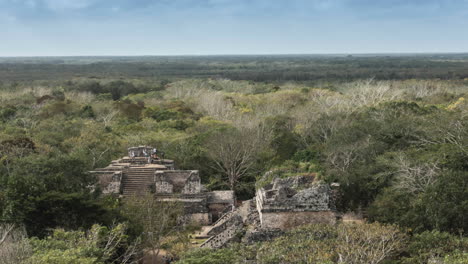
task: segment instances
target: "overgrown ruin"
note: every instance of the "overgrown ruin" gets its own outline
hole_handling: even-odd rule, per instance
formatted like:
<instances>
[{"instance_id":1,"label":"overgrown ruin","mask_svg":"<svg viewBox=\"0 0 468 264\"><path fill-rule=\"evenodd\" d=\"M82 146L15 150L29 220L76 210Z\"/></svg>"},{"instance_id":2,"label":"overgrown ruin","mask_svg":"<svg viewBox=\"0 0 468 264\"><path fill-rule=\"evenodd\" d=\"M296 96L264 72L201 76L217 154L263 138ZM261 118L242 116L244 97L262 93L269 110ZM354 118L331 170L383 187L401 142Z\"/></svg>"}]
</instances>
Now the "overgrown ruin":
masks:
<instances>
[{"instance_id":1,"label":"overgrown ruin","mask_svg":"<svg viewBox=\"0 0 468 264\"><path fill-rule=\"evenodd\" d=\"M119 195L123 197L153 193L156 199L176 201L183 203L185 209L184 222L194 222L203 225L208 225L217 220L223 213L231 208L235 201L233 191L208 191L201 183L198 170L176 170L174 164L174 160L164 159L164 154L160 152L155 148L146 146L128 148L128 156L115 160L108 166L104 168L97 169L91 172L98 176L99 182L98 186L101 188L103 194L110 194Z\"/></svg>"},{"instance_id":2,"label":"overgrown ruin","mask_svg":"<svg viewBox=\"0 0 468 264\"><path fill-rule=\"evenodd\" d=\"M245 243L250 243L268 240L282 234L286 230L303 225L313 223L319 223L332 224L336 223L338 216L335 206L336 192L334 183L333 188L327 184L316 180L313 175L300 175L284 178L274 177L272 182L263 187L258 189L255 197L251 200L244 201L241 206L223 216L211 227L204 231L204 235L209 237L201 246L207 248L220 248L225 246L232 241L241 241Z\"/></svg>"},{"instance_id":3,"label":"overgrown ruin","mask_svg":"<svg viewBox=\"0 0 468 264\"><path fill-rule=\"evenodd\" d=\"M164 159L155 148L144 146L128 148L128 156L114 161L109 166L93 171L99 178L99 186L104 194L113 194L125 197L153 192L155 198L170 201L178 201L184 204L185 212L182 222L194 222L206 227L197 237L207 239L201 246L207 248L218 248L226 246L230 242L242 238L245 243L267 240L280 234L284 231L302 225L312 223L335 223L338 217L335 206L335 191L330 185L317 181L314 175L301 175L284 178L274 176L270 182L257 190L256 195L252 200L243 201L241 205L234 209L235 197L233 191L208 191L201 183L198 170L176 170L173 160ZM270 171L264 177L272 176Z\"/></svg>"}]
</instances>

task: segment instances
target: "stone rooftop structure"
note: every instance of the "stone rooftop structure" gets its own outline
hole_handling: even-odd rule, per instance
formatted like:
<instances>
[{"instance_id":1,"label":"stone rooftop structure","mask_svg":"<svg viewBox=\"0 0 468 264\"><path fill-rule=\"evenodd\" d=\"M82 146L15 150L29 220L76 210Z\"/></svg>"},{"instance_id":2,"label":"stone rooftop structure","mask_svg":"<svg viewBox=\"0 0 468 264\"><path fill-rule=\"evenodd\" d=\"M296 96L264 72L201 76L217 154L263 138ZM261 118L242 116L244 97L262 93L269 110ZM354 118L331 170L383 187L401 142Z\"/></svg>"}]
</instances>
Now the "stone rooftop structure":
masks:
<instances>
[{"instance_id":1,"label":"stone rooftop structure","mask_svg":"<svg viewBox=\"0 0 468 264\"><path fill-rule=\"evenodd\" d=\"M262 228L273 229L277 228L282 230L313 222L318 223L334 223L336 220L335 207L332 190L328 184L315 182L314 176L297 176L284 179L278 178L274 179L273 182L264 187L259 189L256 194L256 206L259 214L260 222Z\"/></svg>"},{"instance_id":2,"label":"stone rooftop structure","mask_svg":"<svg viewBox=\"0 0 468 264\"><path fill-rule=\"evenodd\" d=\"M305 224L316 223L327 223L332 224L337 221L338 215L335 209L336 189L339 185L335 184L330 185L317 181L313 175L300 175L298 176L283 178L275 177L272 182L257 190L255 199L244 201L240 207L221 216L210 228L206 229L202 235L208 238L200 247L205 248L221 248L234 241L248 243L270 240L275 237L282 234L286 230Z\"/></svg>"},{"instance_id":3,"label":"stone rooftop structure","mask_svg":"<svg viewBox=\"0 0 468 264\"><path fill-rule=\"evenodd\" d=\"M335 209L336 188L340 185L334 184L330 185L317 181L313 175L300 175L286 178L274 177L270 183L257 190L256 195L252 200L244 201L240 207L234 209L235 197L233 191L215 191L209 192L202 186L198 170L176 170L172 160L164 159L164 155L154 148L146 146L128 148L128 156L112 162L109 166L93 171L99 180L99 186L104 194L112 194L124 197L149 193L154 194L155 199L160 199L164 201L178 201L184 204L185 214L180 220L184 222L195 222L206 226L198 237L208 239L199 247L208 248L221 248L234 241L248 243L265 240L269 240L281 234L285 230L309 223L335 223L338 215ZM264 175L266 180L275 174L271 172Z\"/></svg>"},{"instance_id":4,"label":"stone rooftop structure","mask_svg":"<svg viewBox=\"0 0 468 264\"><path fill-rule=\"evenodd\" d=\"M208 192L202 184L197 170L176 170L174 164L173 160L164 159L164 154L155 148L146 146L128 148L128 155L120 159L113 161L108 167L97 169L91 172L98 177L98 185L104 195L118 195L124 197L152 193L156 199L171 201L178 201L184 204L185 211L184 222L188 222L193 221L203 225L207 225L217 220L224 210L234 204L235 199L233 191L216 191Z\"/></svg>"}]
</instances>

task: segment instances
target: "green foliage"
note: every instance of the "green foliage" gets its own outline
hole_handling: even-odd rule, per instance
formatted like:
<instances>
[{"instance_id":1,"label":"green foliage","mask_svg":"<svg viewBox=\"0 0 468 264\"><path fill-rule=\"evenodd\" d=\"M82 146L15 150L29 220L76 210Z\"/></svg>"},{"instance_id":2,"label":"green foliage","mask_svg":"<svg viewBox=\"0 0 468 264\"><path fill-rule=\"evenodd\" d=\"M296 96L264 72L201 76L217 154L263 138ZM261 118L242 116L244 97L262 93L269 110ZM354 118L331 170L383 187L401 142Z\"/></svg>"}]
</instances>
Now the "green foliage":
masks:
<instances>
[{"instance_id":1,"label":"green foliage","mask_svg":"<svg viewBox=\"0 0 468 264\"><path fill-rule=\"evenodd\" d=\"M285 235L278 238L273 241L263 244L261 248L259 249L257 257L260 263L265 264L272 263L331 263L336 257L334 252L336 240L338 235L335 227L330 225L313 225L299 229L294 230Z\"/></svg>"},{"instance_id":2,"label":"green foliage","mask_svg":"<svg viewBox=\"0 0 468 264\"><path fill-rule=\"evenodd\" d=\"M144 105L142 102L134 103L128 100L124 100L126 101L120 101L115 103L116 107L120 112L122 116L126 118L131 120L136 121L140 120L142 111L145 109Z\"/></svg>"},{"instance_id":3,"label":"green foliage","mask_svg":"<svg viewBox=\"0 0 468 264\"><path fill-rule=\"evenodd\" d=\"M468 229L465 217L468 213L467 197L468 191L467 186L467 176L466 172L461 172L447 171L442 173L434 184L428 187L426 191L416 194L394 189L386 189L376 200L369 210L369 215L373 220L390 223L397 223L403 226L409 227L418 232L434 229L457 233Z\"/></svg>"},{"instance_id":4,"label":"green foliage","mask_svg":"<svg viewBox=\"0 0 468 264\"><path fill-rule=\"evenodd\" d=\"M385 263L384 261L396 260L406 244L408 237L395 226L374 223L372 224L340 224L336 225L318 224L307 225L290 231L283 235L272 240L248 246L234 244L227 248L214 250L200 249L190 251L183 255L178 263L245 263L253 260L260 264L293 263L319 263L323 264L342 263Z\"/></svg>"},{"instance_id":5,"label":"green foliage","mask_svg":"<svg viewBox=\"0 0 468 264\"><path fill-rule=\"evenodd\" d=\"M275 157L273 163L280 163L291 158L297 150L298 146L297 134L296 136L289 128L292 122L291 118L284 116L277 116L273 118L268 118L266 121L267 125L271 126L273 136L270 143L275 153Z\"/></svg>"},{"instance_id":6,"label":"green foliage","mask_svg":"<svg viewBox=\"0 0 468 264\"><path fill-rule=\"evenodd\" d=\"M406 251L409 256L403 257L401 263L406 264L426 263L431 260L444 259L445 257L444 263L463 263L462 260L467 260L468 238L462 236L452 235L448 233L436 231L426 231L420 234L415 234L411 239Z\"/></svg>"},{"instance_id":7,"label":"green foliage","mask_svg":"<svg viewBox=\"0 0 468 264\"><path fill-rule=\"evenodd\" d=\"M16 107L12 106L7 106L3 107L0 107L0 120L1 122L5 122L12 118L15 115L17 111Z\"/></svg>"},{"instance_id":8,"label":"green foliage","mask_svg":"<svg viewBox=\"0 0 468 264\"><path fill-rule=\"evenodd\" d=\"M203 183L212 189L235 189L239 200L253 198L255 182L260 187L269 183L273 176L286 177L301 174L314 175L321 180L341 183L340 211L362 210L368 213L370 220L407 227L415 234L431 229L455 234L466 233L468 150L468 128L466 95L467 57L460 55L442 55L436 59L427 55L382 58L372 57L264 57L120 58L118 63L110 59L97 63L76 63L75 59L65 59L59 64L42 59L33 59L29 62L0 64L0 207L1 221L23 223L31 234L45 236L51 228L84 229L95 223L109 224L113 220L122 221L119 199L102 201L89 188L97 181L86 172L124 155L127 147L137 145L153 145L166 152L166 158L174 159L179 169L198 169ZM359 227L351 230L335 230L335 238L308 242L298 233L296 239L287 236L267 243L261 251L266 261L279 261L281 255L267 254L267 246L282 248L297 247L283 254L298 258L303 254L326 261L336 261L338 248L329 256L312 254L306 249L324 243L324 253L328 244L339 245L340 232L348 232L355 242L366 235ZM467 254L460 248L449 248L437 253L438 260L462 262ZM230 249L206 252L196 255L204 260L215 259L229 263L224 257L247 250ZM235 179L232 183L227 180L229 169L237 169L245 153L249 164L232 175ZM134 238L141 234L141 225L131 222L131 232ZM65 260L71 263L75 253L51 252L49 256L70 256ZM366 226L376 234L392 228ZM224 148L226 156L222 160L216 151ZM418 253L407 250L405 257L412 258ZM434 235L434 240L448 241L441 235ZM370 77L376 77L370 81L349 82ZM356 246L347 248L352 252L362 249ZM95 62L94 58L85 58L85 62ZM421 249L422 255L431 250Z\"/></svg>"},{"instance_id":9,"label":"green foliage","mask_svg":"<svg viewBox=\"0 0 468 264\"><path fill-rule=\"evenodd\" d=\"M285 235L278 238L273 241L262 244L257 254L258 263L349 263L380 263L386 259L390 259L395 256L400 252L404 245L406 236L393 226L387 226L374 223L375 224L341 224L337 226L327 225L309 225L289 232Z\"/></svg>"},{"instance_id":10,"label":"green foliage","mask_svg":"<svg viewBox=\"0 0 468 264\"><path fill-rule=\"evenodd\" d=\"M100 202L95 200L90 195L78 193L72 193L48 192L42 194L33 201L34 207L25 216L24 222L30 235L42 237L46 235L49 229L59 227L69 230L74 230L82 228L88 229L95 223L110 225L113 221L118 219L118 215L105 207Z\"/></svg>"},{"instance_id":11,"label":"green foliage","mask_svg":"<svg viewBox=\"0 0 468 264\"><path fill-rule=\"evenodd\" d=\"M188 223L186 227L178 225L178 219L182 216L184 208L182 204L178 202L164 201L154 199L153 193L141 196L128 197L124 202L121 211L122 215L128 220L131 231L138 233L141 238L143 246L153 251L152 258L154 258L158 255L160 248L170 252L174 246L179 245L186 246L188 239L187 235L184 231L184 228L189 228Z\"/></svg>"},{"instance_id":12,"label":"green foliage","mask_svg":"<svg viewBox=\"0 0 468 264\"><path fill-rule=\"evenodd\" d=\"M176 262L179 264L233 264L237 263L238 256L237 252L231 249L221 249L217 250L205 249L200 249L191 251L187 254L179 261Z\"/></svg>"},{"instance_id":13,"label":"green foliage","mask_svg":"<svg viewBox=\"0 0 468 264\"><path fill-rule=\"evenodd\" d=\"M85 105L81 110L81 117L86 118L95 118L95 114L91 105Z\"/></svg>"},{"instance_id":14,"label":"green foliage","mask_svg":"<svg viewBox=\"0 0 468 264\"><path fill-rule=\"evenodd\" d=\"M216 249L193 249L189 251L182 255L180 260L175 263L190 264L237 264L246 263L246 261L252 261L256 259L257 250L259 245L232 244L228 248Z\"/></svg>"},{"instance_id":15,"label":"green foliage","mask_svg":"<svg viewBox=\"0 0 468 264\"><path fill-rule=\"evenodd\" d=\"M126 259L118 252L124 247L128 246L128 240L125 234L126 225L120 224L110 229L95 224L88 232L76 231L66 231L62 229L55 229L52 235L43 239L34 238L30 239L33 250L33 255L25 262L37 264L93 264L116 263L115 261Z\"/></svg>"}]
</instances>

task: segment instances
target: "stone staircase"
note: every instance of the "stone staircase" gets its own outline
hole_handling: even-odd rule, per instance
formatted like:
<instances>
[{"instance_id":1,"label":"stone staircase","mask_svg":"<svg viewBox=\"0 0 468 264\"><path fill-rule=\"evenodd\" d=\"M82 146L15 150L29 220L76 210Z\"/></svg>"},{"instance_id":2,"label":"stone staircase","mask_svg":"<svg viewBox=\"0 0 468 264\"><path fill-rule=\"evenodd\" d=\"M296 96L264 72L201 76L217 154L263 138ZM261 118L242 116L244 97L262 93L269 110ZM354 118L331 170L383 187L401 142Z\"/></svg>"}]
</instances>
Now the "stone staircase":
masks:
<instances>
[{"instance_id":1,"label":"stone staircase","mask_svg":"<svg viewBox=\"0 0 468 264\"><path fill-rule=\"evenodd\" d=\"M236 212L231 210L221 216L216 222L211 225L209 230L207 230L206 234L211 236L216 234L220 232L220 230L224 229L227 224L228 224L232 217Z\"/></svg>"},{"instance_id":2,"label":"stone staircase","mask_svg":"<svg viewBox=\"0 0 468 264\"><path fill-rule=\"evenodd\" d=\"M124 196L141 195L149 192L153 181L154 174L156 169L154 168L150 168L134 166L127 169L124 174L122 182L122 188L123 192L122 192Z\"/></svg>"},{"instance_id":3,"label":"stone staircase","mask_svg":"<svg viewBox=\"0 0 468 264\"><path fill-rule=\"evenodd\" d=\"M230 211L221 216L211 227L207 229L204 233L208 238L205 242L200 245L201 248L219 248L223 247L231 241L236 239L236 234L242 231L243 227L243 223L242 218L237 209L234 211Z\"/></svg>"},{"instance_id":4,"label":"stone staircase","mask_svg":"<svg viewBox=\"0 0 468 264\"><path fill-rule=\"evenodd\" d=\"M235 212L229 215L231 216L226 220L225 224L220 225L217 231L218 233L209 237L209 239L204 242L200 245L200 248L220 248L224 247L229 243L238 239L239 239L237 235L242 232L244 232L243 230L244 224L243 226L242 218L239 214Z\"/></svg>"}]
</instances>

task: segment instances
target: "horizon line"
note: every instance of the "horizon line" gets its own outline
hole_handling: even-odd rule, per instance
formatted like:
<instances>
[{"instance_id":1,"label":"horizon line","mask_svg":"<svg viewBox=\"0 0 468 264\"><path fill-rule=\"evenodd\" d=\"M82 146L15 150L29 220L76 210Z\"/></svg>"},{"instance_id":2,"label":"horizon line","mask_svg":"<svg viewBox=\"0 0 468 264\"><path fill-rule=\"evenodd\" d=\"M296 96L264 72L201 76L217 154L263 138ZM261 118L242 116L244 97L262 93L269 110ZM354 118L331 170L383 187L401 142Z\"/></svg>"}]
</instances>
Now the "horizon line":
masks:
<instances>
[{"instance_id":1,"label":"horizon line","mask_svg":"<svg viewBox=\"0 0 468 264\"><path fill-rule=\"evenodd\" d=\"M468 55L468 51L453 51L448 52L367 52L361 53L363 52L354 53L350 52L326 53L262 53L253 53L249 54L245 53L241 53L199 54L158 54L122 55L18 55L6 56L0 55L0 58L65 58L88 57L190 57L231 56L328 56L336 56L359 55Z\"/></svg>"}]
</instances>

